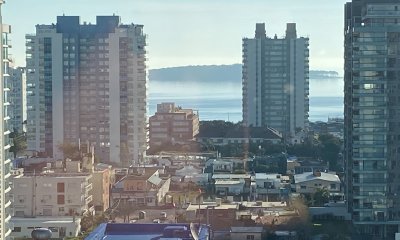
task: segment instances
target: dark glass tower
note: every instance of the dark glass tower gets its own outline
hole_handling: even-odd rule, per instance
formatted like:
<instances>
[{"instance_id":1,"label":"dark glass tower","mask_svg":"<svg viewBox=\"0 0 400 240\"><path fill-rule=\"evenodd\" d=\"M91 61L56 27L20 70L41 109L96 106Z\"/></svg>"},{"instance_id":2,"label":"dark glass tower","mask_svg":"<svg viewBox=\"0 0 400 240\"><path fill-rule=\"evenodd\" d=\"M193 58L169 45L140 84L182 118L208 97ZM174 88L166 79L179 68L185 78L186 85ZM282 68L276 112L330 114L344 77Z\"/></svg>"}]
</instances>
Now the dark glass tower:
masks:
<instances>
[{"instance_id":1,"label":"dark glass tower","mask_svg":"<svg viewBox=\"0 0 400 240\"><path fill-rule=\"evenodd\" d=\"M348 208L352 215L353 222L361 234L376 239L394 239L395 232L399 232L400 216L400 10L400 0L354 0L345 4L345 64L344 68L345 90L345 151L346 173L346 191Z\"/></svg>"}]
</instances>

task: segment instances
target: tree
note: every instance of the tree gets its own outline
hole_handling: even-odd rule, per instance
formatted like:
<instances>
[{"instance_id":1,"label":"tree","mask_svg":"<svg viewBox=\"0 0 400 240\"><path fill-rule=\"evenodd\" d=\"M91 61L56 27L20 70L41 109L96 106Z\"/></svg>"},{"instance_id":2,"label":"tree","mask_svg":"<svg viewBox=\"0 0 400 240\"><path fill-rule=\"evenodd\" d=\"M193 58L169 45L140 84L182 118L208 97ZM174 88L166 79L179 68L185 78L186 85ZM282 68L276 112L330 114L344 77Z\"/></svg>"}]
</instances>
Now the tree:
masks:
<instances>
[{"instance_id":1,"label":"tree","mask_svg":"<svg viewBox=\"0 0 400 240\"><path fill-rule=\"evenodd\" d=\"M14 153L14 158L18 157L17 156L17 155L25 150L27 146L26 141L26 135L23 133L19 133L15 131L10 134L10 138L14 139L13 140L13 143L9 151Z\"/></svg>"},{"instance_id":2,"label":"tree","mask_svg":"<svg viewBox=\"0 0 400 240\"><path fill-rule=\"evenodd\" d=\"M329 202L329 191L327 189L323 188L318 188L313 195L314 203L314 205L318 206L322 206L326 203Z\"/></svg>"},{"instance_id":3,"label":"tree","mask_svg":"<svg viewBox=\"0 0 400 240\"><path fill-rule=\"evenodd\" d=\"M73 160L76 160L80 158L80 155L79 146L75 144L70 143L66 142L68 143L63 143L59 145L58 144L58 149L62 152L63 152L65 158L69 158Z\"/></svg>"},{"instance_id":4,"label":"tree","mask_svg":"<svg viewBox=\"0 0 400 240\"><path fill-rule=\"evenodd\" d=\"M321 135L319 136L319 140L321 144L321 158L325 161L329 163L329 168L333 170L336 170L338 166L338 157L341 150L342 142L340 139L330 134L325 134L327 135Z\"/></svg>"}]
</instances>

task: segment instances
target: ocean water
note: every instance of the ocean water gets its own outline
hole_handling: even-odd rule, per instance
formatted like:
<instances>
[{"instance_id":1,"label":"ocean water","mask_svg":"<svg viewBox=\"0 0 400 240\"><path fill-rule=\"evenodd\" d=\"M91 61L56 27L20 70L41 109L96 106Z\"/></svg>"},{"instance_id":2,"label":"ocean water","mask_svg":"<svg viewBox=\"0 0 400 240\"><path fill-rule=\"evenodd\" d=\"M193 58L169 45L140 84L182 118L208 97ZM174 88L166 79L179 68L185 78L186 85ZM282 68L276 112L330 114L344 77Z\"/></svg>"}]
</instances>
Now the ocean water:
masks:
<instances>
[{"instance_id":1,"label":"ocean water","mask_svg":"<svg viewBox=\"0 0 400 240\"><path fill-rule=\"evenodd\" d=\"M168 83L152 82L149 86L149 116L155 113L157 104L163 102L174 102L179 106L186 108L190 108L198 110L200 120L224 120L237 122L242 120L242 100L241 85L221 83L210 84L188 83ZM327 121L329 117L343 117L343 83L341 79L314 80L310 78L310 102L309 121Z\"/></svg>"}]
</instances>

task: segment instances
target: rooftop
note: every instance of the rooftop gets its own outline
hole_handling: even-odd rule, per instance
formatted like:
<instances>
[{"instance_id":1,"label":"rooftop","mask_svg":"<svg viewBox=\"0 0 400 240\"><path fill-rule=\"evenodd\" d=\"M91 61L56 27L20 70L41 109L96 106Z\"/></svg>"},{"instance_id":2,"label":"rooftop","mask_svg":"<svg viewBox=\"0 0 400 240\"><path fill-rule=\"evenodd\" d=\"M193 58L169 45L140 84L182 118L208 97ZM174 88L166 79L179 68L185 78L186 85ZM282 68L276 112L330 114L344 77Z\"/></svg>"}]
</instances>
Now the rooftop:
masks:
<instances>
[{"instance_id":1,"label":"rooftop","mask_svg":"<svg viewBox=\"0 0 400 240\"><path fill-rule=\"evenodd\" d=\"M12 217L10 221L13 223L17 223L20 225L26 223L28 224L38 222L50 224L59 224L66 223L79 222L81 218L77 217L56 217L58 218L50 217L36 217L32 218L18 217Z\"/></svg>"},{"instance_id":2,"label":"rooftop","mask_svg":"<svg viewBox=\"0 0 400 240\"><path fill-rule=\"evenodd\" d=\"M330 173L320 172L320 176L317 174L312 173L314 172L304 172L306 173L299 174L295 174L294 177L295 183L308 182L306 181L320 180L334 182L340 183L340 181L339 177L335 174Z\"/></svg>"},{"instance_id":3,"label":"rooftop","mask_svg":"<svg viewBox=\"0 0 400 240\"><path fill-rule=\"evenodd\" d=\"M103 223L98 227L90 234L84 240L97 240L101 239L114 240L142 240L165 239L175 240L179 239L186 240L191 240L196 238L192 234L198 235L198 239L202 239L206 240L209 239L209 230L207 226L203 225L202 224L198 230L193 224L137 224L115 223Z\"/></svg>"},{"instance_id":4,"label":"rooftop","mask_svg":"<svg viewBox=\"0 0 400 240\"><path fill-rule=\"evenodd\" d=\"M231 232L234 233L262 233L263 231L263 227L231 227Z\"/></svg>"},{"instance_id":5,"label":"rooftop","mask_svg":"<svg viewBox=\"0 0 400 240\"><path fill-rule=\"evenodd\" d=\"M213 174L212 178L215 179L240 179L251 178L251 175L249 174Z\"/></svg>"},{"instance_id":6,"label":"rooftop","mask_svg":"<svg viewBox=\"0 0 400 240\"><path fill-rule=\"evenodd\" d=\"M215 183L215 185L230 185L243 184L244 182L245 181L235 180L216 180Z\"/></svg>"},{"instance_id":7,"label":"rooftop","mask_svg":"<svg viewBox=\"0 0 400 240\"><path fill-rule=\"evenodd\" d=\"M282 138L282 135L276 130L271 128L261 127L251 127L235 126L228 128L224 129L218 125L212 126L208 126L200 125L200 132L198 137L203 138L248 138L271 139L275 139L277 140Z\"/></svg>"},{"instance_id":8,"label":"rooftop","mask_svg":"<svg viewBox=\"0 0 400 240\"><path fill-rule=\"evenodd\" d=\"M237 203L226 203L218 204L215 202L204 202L200 204L190 204L186 210L189 211L195 211L199 209L205 209L210 208L214 209L219 210L239 209L239 204Z\"/></svg>"}]
</instances>

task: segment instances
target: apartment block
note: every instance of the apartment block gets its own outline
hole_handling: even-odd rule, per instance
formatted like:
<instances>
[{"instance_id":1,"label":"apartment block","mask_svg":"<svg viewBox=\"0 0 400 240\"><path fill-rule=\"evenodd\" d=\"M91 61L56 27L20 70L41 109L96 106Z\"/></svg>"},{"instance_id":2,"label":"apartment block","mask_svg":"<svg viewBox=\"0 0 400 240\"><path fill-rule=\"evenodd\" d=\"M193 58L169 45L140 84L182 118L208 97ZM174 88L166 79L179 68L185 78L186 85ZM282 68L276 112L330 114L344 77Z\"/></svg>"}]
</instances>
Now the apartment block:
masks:
<instances>
[{"instance_id":1,"label":"apartment block","mask_svg":"<svg viewBox=\"0 0 400 240\"><path fill-rule=\"evenodd\" d=\"M76 145L80 142L94 146L96 154L102 161L124 166L128 166L139 161L143 156L147 148L147 120L146 111L147 99L146 54L146 36L143 31L143 25L131 24L122 24L119 16L96 16L96 24L86 23L81 24L79 16L57 16L57 24L43 25L36 25L36 34L26 35L27 89L28 95L27 102L28 106L27 139L28 150L38 152L62 160L62 154L57 147L63 143L71 143Z\"/></svg>"},{"instance_id":2,"label":"apartment block","mask_svg":"<svg viewBox=\"0 0 400 240\"><path fill-rule=\"evenodd\" d=\"M368 239L393 239L400 228L400 166L398 162L400 145L400 76L399 72L400 62L400 0L354 0L345 4L344 48L345 52L344 79L344 157L346 168L346 188L347 206L357 231Z\"/></svg>"},{"instance_id":3,"label":"apartment block","mask_svg":"<svg viewBox=\"0 0 400 240\"><path fill-rule=\"evenodd\" d=\"M296 24L291 22L287 24L286 34L284 38L272 37L267 36L264 22L256 24L255 38L243 38L243 62L242 73L243 77L242 94L243 121L246 126L261 127L269 127L277 130L282 133L285 138L294 136L297 129L307 129L308 125L309 99L308 100L309 90L309 39L304 37L297 37Z\"/></svg>"},{"instance_id":4,"label":"apartment block","mask_svg":"<svg viewBox=\"0 0 400 240\"><path fill-rule=\"evenodd\" d=\"M157 105L157 111L154 115L149 118L150 130L149 132L150 136L150 146L160 146L163 144L172 144L179 143L181 144L193 140L195 136L199 133L199 118L198 113L191 109L182 109L181 107L177 107L174 103L162 103Z\"/></svg>"},{"instance_id":5,"label":"apartment block","mask_svg":"<svg viewBox=\"0 0 400 240\"><path fill-rule=\"evenodd\" d=\"M44 216L51 217L80 216L89 211L92 212L94 211L92 191L93 186L90 182L92 175L87 173L64 173L44 172L39 174L29 174L25 173L23 176L16 177L12 179L14 188L12 192L14 197L14 203L13 205L15 217L35 217Z\"/></svg>"},{"instance_id":6,"label":"apartment block","mask_svg":"<svg viewBox=\"0 0 400 240\"><path fill-rule=\"evenodd\" d=\"M9 130L15 131L21 133L26 131L26 126L25 122L27 119L27 115L26 92L26 71L24 67L9 67L10 82L11 87L10 92L10 104L11 102L10 109L10 122L12 125L12 129Z\"/></svg>"},{"instance_id":7,"label":"apartment block","mask_svg":"<svg viewBox=\"0 0 400 240\"><path fill-rule=\"evenodd\" d=\"M1 124L0 125L0 133L2 137L0 139L0 213L0 239L9 240L12 226L10 226L11 210L10 208L12 199L11 200L10 193L11 187L9 178L11 169L11 155L9 151L11 145L11 141L9 137L12 128L11 126L9 114L11 110L10 105L10 94L11 82L9 72L8 72L11 60L11 55L9 55L9 50L11 47L10 39L9 37L11 33L11 26L2 23L1 10L0 13L0 31L1 35L0 42L0 79L1 77L0 86L0 106L2 106L0 113ZM0 9L5 1L0 0Z\"/></svg>"}]
</instances>

